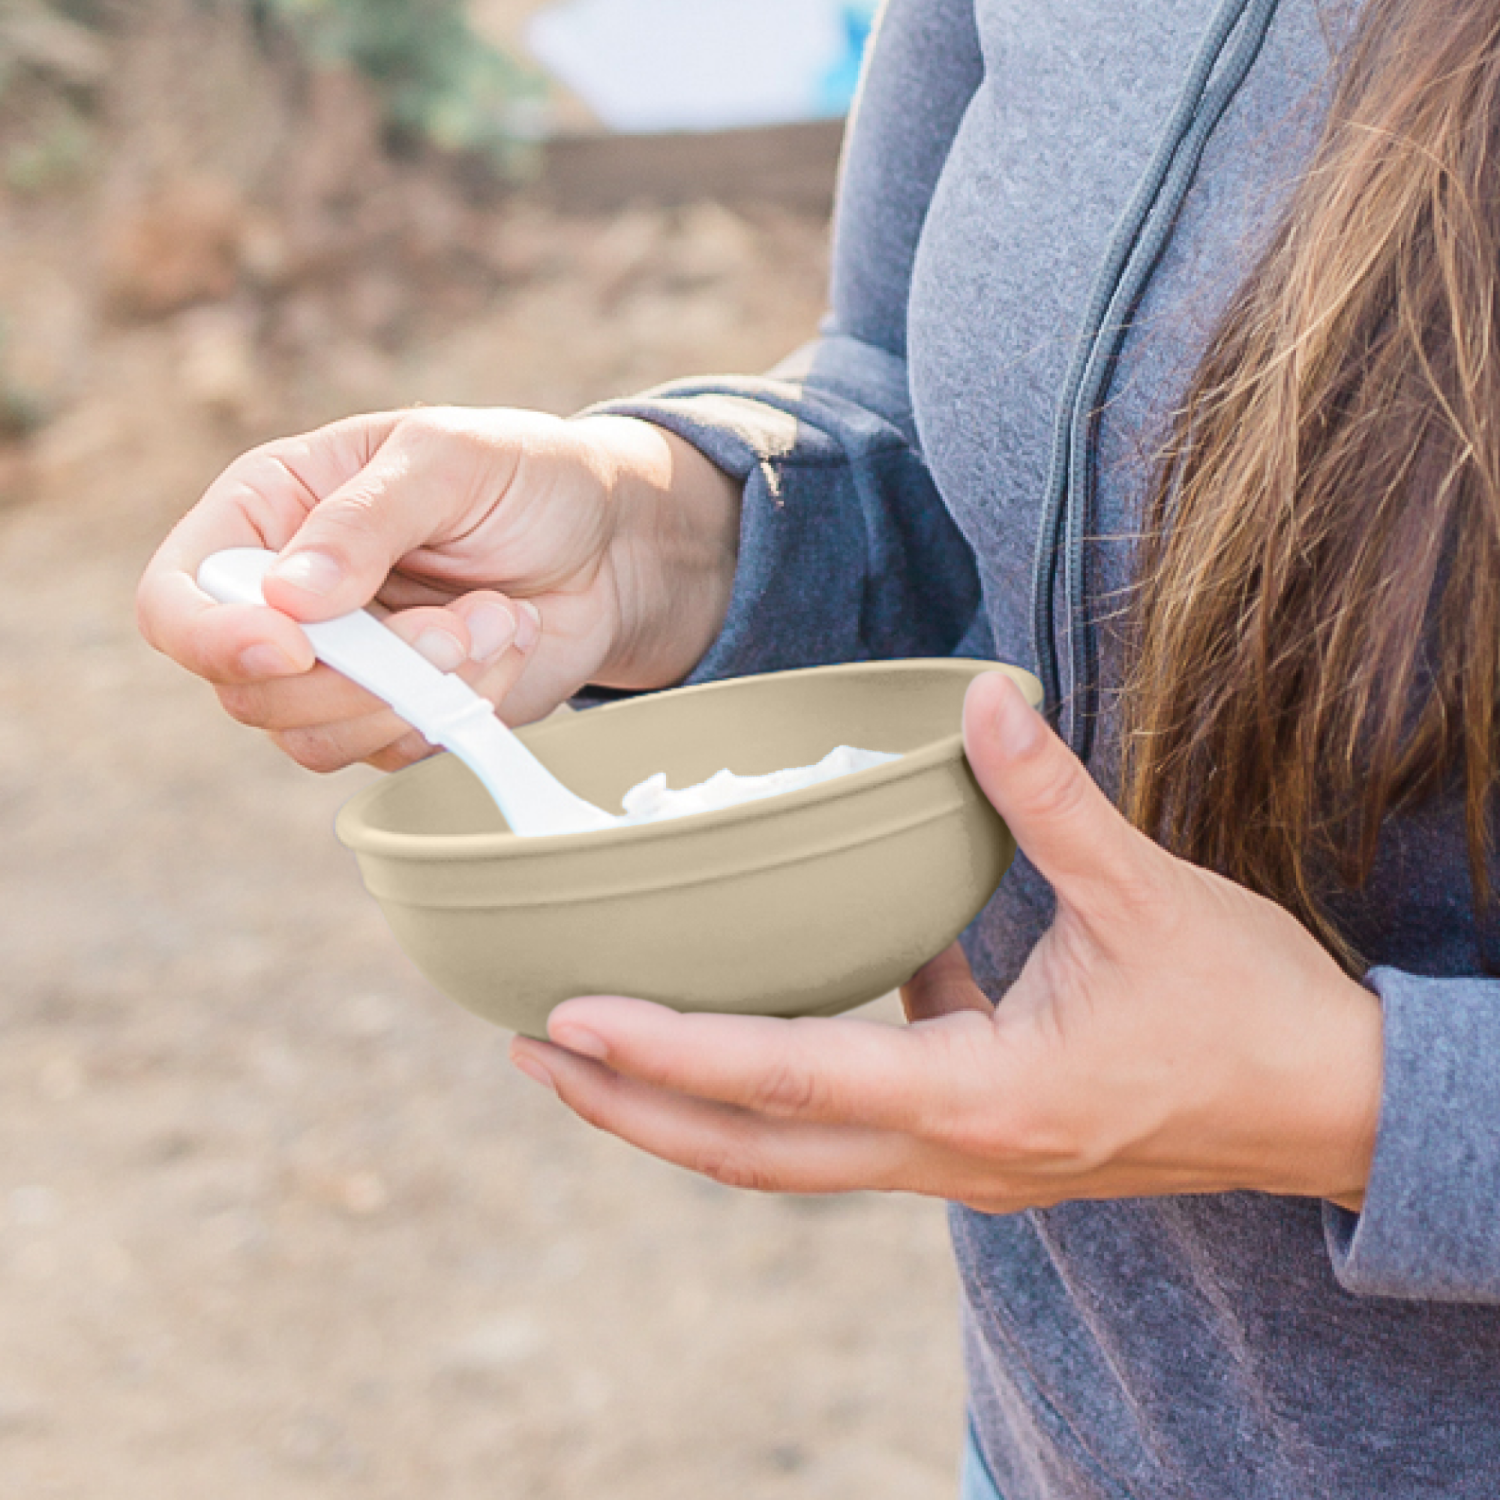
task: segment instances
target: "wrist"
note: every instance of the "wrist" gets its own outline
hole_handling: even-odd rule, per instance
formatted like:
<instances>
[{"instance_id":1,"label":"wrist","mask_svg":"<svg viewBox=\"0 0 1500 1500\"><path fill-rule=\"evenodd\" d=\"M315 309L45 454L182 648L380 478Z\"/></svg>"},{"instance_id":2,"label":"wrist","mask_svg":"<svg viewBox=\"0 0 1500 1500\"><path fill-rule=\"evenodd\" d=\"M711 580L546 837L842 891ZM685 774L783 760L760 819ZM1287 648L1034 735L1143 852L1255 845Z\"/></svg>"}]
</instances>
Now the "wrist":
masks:
<instances>
[{"instance_id":1,"label":"wrist","mask_svg":"<svg viewBox=\"0 0 1500 1500\"><path fill-rule=\"evenodd\" d=\"M737 557L742 486L689 443L655 424L635 418L601 415L575 419L595 448L608 491L613 520L607 563L612 575L617 603L617 623L611 648L593 680L600 686L637 690L667 687L689 674L721 630L732 591Z\"/></svg>"},{"instance_id":2,"label":"wrist","mask_svg":"<svg viewBox=\"0 0 1500 1500\"><path fill-rule=\"evenodd\" d=\"M1317 1011L1322 1023L1311 1029L1307 1093L1308 1113L1303 1136L1303 1191L1355 1212L1361 1211L1373 1161L1381 1106L1384 1066L1383 1016L1377 995L1340 972L1335 991Z\"/></svg>"}]
</instances>

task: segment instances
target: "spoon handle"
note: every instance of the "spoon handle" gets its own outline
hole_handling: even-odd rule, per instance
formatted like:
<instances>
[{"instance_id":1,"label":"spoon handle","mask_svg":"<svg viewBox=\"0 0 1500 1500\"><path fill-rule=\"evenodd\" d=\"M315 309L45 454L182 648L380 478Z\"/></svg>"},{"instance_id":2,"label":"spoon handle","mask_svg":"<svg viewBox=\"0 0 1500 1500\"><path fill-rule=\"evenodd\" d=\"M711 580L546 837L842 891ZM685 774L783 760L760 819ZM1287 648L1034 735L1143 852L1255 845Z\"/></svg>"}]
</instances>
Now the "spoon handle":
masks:
<instances>
[{"instance_id":1,"label":"spoon handle","mask_svg":"<svg viewBox=\"0 0 1500 1500\"><path fill-rule=\"evenodd\" d=\"M365 610L359 610L328 621L300 624L318 658L383 700L433 744L453 751L485 785L514 833L530 836L576 832L612 827L619 821L564 788L497 717L491 704L457 676L442 672ZM201 564L197 578L200 588L219 602L265 606L261 583L278 554L262 548L237 548L215 553Z\"/></svg>"}]
</instances>

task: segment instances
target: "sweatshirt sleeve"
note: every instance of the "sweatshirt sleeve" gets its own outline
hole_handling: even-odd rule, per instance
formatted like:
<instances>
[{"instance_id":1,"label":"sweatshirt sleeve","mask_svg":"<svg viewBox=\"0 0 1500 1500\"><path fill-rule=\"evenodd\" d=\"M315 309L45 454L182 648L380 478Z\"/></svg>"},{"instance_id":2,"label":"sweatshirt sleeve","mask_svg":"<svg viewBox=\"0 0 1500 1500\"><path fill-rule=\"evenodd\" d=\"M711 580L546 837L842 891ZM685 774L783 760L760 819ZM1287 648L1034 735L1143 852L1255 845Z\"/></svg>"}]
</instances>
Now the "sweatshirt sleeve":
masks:
<instances>
[{"instance_id":1,"label":"sweatshirt sleeve","mask_svg":"<svg viewBox=\"0 0 1500 1500\"><path fill-rule=\"evenodd\" d=\"M979 587L973 553L942 502L920 452L907 376L905 330L912 263L931 197L958 125L982 77L972 0L889 0L878 23L842 165L834 241L831 304L820 338L764 377L694 378L589 410L650 420L684 438L744 485L737 577L724 629L686 681L690 683L829 662L945 654L980 646Z\"/></svg>"},{"instance_id":2,"label":"sweatshirt sleeve","mask_svg":"<svg viewBox=\"0 0 1500 1500\"><path fill-rule=\"evenodd\" d=\"M1382 967L1373 969L1364 981L1380 996L1384 1016L1385 1068L1377 1143L1363 1210L1357 1215L1326 1204L1325 1231L1336 1277L1347 1291L1360 1295L1444 1301L1500 1304L1500 981L1474 978L1430 979Z\"/></svg>"}]
</instances>

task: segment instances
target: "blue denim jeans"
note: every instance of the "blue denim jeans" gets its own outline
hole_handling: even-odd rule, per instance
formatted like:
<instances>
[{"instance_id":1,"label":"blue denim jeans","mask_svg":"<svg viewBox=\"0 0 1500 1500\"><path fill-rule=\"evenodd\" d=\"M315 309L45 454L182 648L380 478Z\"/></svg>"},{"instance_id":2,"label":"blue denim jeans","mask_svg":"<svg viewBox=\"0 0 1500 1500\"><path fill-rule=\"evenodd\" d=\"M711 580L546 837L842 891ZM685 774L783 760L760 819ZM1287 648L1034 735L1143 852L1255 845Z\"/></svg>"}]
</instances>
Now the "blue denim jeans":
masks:
<instances>
[{"instance_id":1,"label":"blue denim jeans","mask_svg":"<svg viewBox=\"0 0 1500 1500\"><path fill-rule=\"evenodd\" d=\"M987 1468L970 1426L963 1465L961 1488L961 1500L1003 1500Z\"/></svg>"}]
</instances>

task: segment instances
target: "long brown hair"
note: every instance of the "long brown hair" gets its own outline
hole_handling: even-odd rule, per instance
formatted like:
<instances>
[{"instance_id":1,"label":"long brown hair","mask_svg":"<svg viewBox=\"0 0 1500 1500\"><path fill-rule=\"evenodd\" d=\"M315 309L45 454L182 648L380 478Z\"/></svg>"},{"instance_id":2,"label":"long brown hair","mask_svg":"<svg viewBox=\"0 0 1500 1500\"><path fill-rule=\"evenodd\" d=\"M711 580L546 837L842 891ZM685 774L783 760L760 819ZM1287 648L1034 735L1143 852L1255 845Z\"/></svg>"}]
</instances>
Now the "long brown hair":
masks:
<instances>
[{"instance_id":1,"label":"long brown hair","mask_svg":"<svg viewBox=\"0 0 1500 1500\"><path fill-rule=\"evenodd\" d=\"M1174 850L1271 897L1294 912L1354 972L1362 959L1327 912L1330 880L1357 887L1369 877L1386 815L1421 803L1462 777L1470 869L1477 908L1488 902L1489 800L1500 771L1500 54L1500 5L1482 0L1368 0L1336 82L1328 126L1275 239L1225 316L1176 419L1147 512L1129 615L1129 666L1122 701L1123 808L1131 819Z\"/></svg>"}]
</instances>

